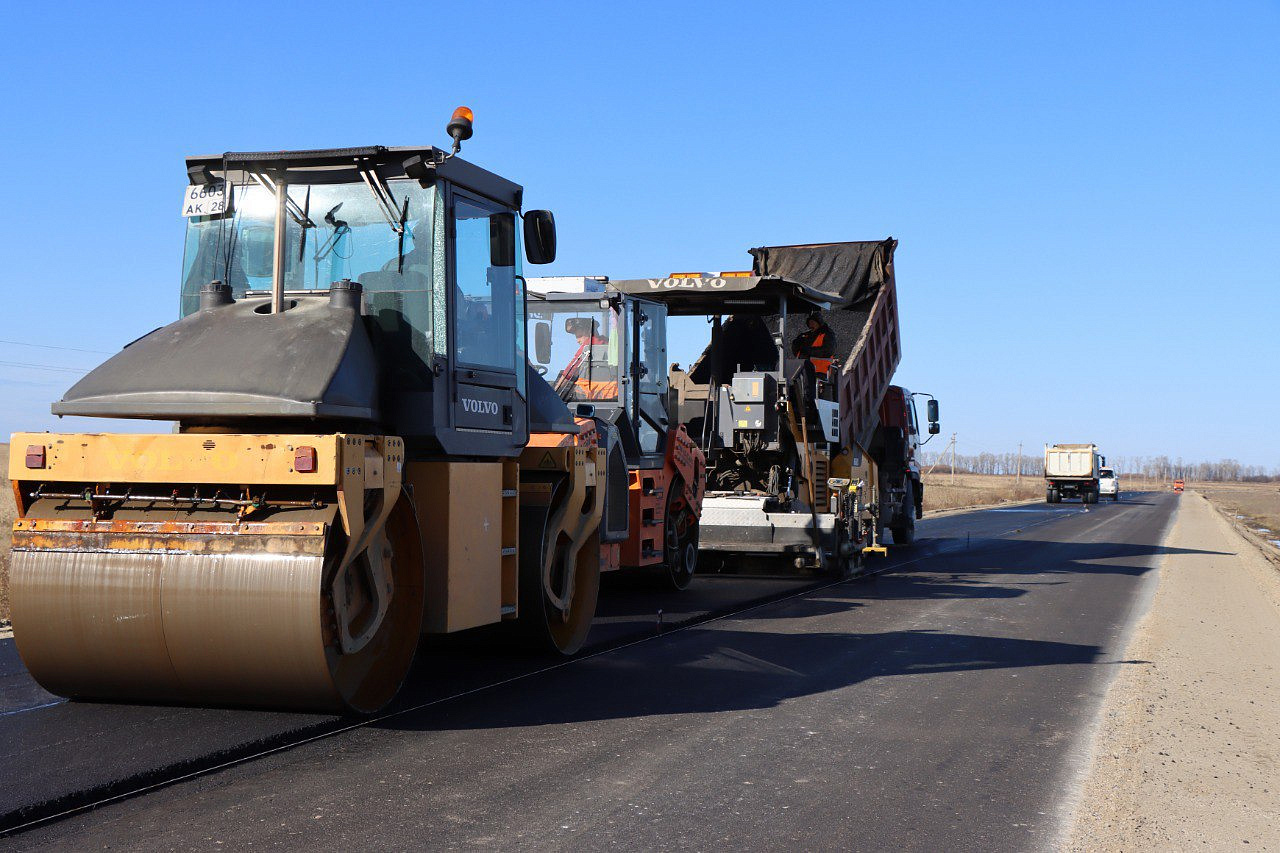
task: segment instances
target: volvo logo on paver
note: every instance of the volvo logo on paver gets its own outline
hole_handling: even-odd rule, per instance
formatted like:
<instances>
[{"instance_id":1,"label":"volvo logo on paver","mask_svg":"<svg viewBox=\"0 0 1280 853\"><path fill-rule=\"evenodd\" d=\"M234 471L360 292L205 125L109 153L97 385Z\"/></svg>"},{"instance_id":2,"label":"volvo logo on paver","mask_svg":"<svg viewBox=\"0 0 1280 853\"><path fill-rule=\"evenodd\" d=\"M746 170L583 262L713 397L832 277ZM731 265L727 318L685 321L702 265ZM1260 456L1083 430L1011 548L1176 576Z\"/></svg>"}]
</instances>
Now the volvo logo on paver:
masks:
<instances>
[{"instance_id":1,"label":"volvo logo on paver","mask_svg":"<svg viewBox=\"0 0 1280 853\"><path fill-rule=\"evenodd\" d=\"M472 413L485 414L498 414L499 408L497 402L463 397L461 401L464 411Z\"/></svg>"},{"instance_id":2,"label":"volvo logo on paver","mask_svg":"<svg viewBox=\"0 0 1280 853\"><path fill-rule=\"evenodd\" d=\"M651 289L666 289L681 288L686 289L723 288L727 282L722 278L668 278L666 279L652 279L646 280Z\"/></svg>"}]
</instances>

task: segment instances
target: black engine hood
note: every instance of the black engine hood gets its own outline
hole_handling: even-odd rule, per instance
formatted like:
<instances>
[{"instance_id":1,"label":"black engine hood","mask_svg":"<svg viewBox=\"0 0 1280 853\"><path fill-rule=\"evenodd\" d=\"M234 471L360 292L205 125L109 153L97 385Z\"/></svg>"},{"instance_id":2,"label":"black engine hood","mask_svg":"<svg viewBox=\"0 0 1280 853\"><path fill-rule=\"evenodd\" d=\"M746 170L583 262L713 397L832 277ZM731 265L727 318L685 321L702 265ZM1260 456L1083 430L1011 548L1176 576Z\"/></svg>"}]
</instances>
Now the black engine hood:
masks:
<instances>
[{"instance_id":1,"label":"black engine hood","mask_svg":"<svg viewBox=\"0 0 1280 853\"><path fill-rule=\"evenodd\" d=\"M332 304L326 294L287 299L290 309L278 314L269 314L269 298L252 298L195 312L136 341L84 377L51 407L54 414L64 415L171 420L215 420L246 417L283 417L378 420L378 363L360 315L354 308Z\"/></svg>"}]
</instances>

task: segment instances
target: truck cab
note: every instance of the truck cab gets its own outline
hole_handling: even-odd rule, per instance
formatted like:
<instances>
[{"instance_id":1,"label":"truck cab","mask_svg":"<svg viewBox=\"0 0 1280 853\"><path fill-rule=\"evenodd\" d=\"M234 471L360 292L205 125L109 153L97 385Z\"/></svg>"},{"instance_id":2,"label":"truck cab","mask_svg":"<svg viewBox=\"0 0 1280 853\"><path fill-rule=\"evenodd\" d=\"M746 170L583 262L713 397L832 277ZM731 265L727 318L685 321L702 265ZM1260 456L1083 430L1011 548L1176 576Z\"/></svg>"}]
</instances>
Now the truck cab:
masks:
<instances>
[{"instance_id":1,"label":"truck cab","mask_svg":"<svg viewBox=\"0 0 1280 853\"><path fill-rule=\"evenodd\" d=\"M881 499L881 519L893 536L894 544L912 544L915 536L914 522L922 517L924 488L919 458L919 448L927 439L921 439L921 423L915 402L915 394L900 386L890 385L879 407L879 424L874 433L869 449L879 462L878 475ZM937 401L930 395L920 395L928 396L929 434L934 435L939 432Z\"/></svg>"}]
</instances>

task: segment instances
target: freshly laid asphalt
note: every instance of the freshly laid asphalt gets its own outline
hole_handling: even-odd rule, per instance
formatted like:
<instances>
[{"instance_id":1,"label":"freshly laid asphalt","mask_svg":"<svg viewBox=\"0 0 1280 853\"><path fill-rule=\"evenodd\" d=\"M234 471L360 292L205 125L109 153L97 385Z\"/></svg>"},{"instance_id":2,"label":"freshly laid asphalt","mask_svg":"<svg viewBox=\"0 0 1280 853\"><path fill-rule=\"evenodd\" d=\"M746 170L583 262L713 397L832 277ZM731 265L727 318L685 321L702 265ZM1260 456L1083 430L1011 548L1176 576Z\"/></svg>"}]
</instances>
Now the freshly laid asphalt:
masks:
<instances>
[{"instance_id":1,"label":"freshly laid asphalt","mask_svg":"<svg viewBox=\"0 0 1280 853\"><path fill-rule=\"evenodd\" d=\"M616 581L605 590L589 653L566 664L502 653L494 638L453 638L426 646L393 716L335 734L341 721L317 715L60 702L31 683L8 640L0 644L0 825L9 827L161 782L161 787L10 836L6 843L176 848L226 846L404 849L410 847L622 847L1026 850L1053 844L1101 697L1122 659L1123 635L1148 594L1175 496L1143 493L1116 505L1036 504L925 520L916 548L892 551L883 575L815 589L813 579L706 577L683 593L661 593ZM209 767L265 752L262 756L207 773Z\"/></svg>"}]
</instances>

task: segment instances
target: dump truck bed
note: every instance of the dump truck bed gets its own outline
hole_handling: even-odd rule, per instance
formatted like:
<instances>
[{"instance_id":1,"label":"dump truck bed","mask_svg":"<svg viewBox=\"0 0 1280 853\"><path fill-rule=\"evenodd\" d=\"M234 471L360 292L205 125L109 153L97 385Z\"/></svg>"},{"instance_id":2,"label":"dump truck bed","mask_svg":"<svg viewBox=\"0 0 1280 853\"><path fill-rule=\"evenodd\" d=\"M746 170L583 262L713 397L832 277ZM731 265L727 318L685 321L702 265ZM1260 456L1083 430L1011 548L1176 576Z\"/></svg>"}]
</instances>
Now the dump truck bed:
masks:
<instances>
[{"instance_id":1,"label":"dump truck bed","mask_svg":"<svg viewBox=\"0 0 1280 853\"><path fill-rule=\"evenodd\" d=\"M1092 444L1059 444L1045 448L1045 477L1051 479L1094 479L1097 475L1097 446Z\"/></svg>"},{"instance_id":2,"label":"dump truck bed","mask_svg":"<svg viewBox=\"0 0 1280 853\"><path fill-rule=\"evenodd\" d=\"M853 241L837 243L807 243L797 246L766 246L750 250L754 258L753 273L800 281L838 301L836 307L821 314L836 335L836 360L840 365L840 433L842 442L868 447L879 422L879 407L903 353L897 319L897 291L893 277L893 254L898 242L891 237L884 240ZM788 344L805 329L805 315L794 310L787 314L786 335Z\"/></svg>"},{"instance_id":3,"label":"dump truck bed","mask_svg":"<svg viewBox=\"0 0 1280 853\"><path fill-rule=\"evenodd\" d=\"M836 336L836 360L840 363L841 439L867 448L878 422L879 405L889 387L901 356L901 351L893 258L897 239L753 248L751 252L754 258L753 271L759 275L773 275L804 283L838 301L838 306L821 314ZM805 314L789 312L785 332L788 342L805 330Z\"/></svg>"}]
</instances>

